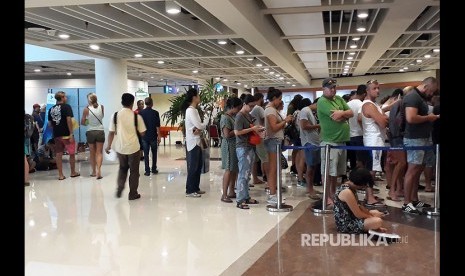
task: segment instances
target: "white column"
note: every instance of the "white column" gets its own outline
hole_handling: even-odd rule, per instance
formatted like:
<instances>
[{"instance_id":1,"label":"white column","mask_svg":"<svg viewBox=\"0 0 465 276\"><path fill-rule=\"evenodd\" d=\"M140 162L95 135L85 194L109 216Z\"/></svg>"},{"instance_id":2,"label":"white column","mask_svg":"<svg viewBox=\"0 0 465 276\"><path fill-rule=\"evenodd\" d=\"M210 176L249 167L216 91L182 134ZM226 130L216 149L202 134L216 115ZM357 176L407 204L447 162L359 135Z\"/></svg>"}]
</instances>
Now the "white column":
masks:
<instances>
[{"instance_id":1,"label":"white column","mask_svg":"<svg viewBox=\"0 0 465 276\"><path fill-rule=\"evenodd\" d=\"M95 73L96 93L98 97L98 101L105 107L105 115L102 122L104 124L106 137L108 133L109 122L113 113L120 110L122 108L121 101L121 95L127 92L128 87L127 80L127 68L126 61L113 59L95 59Z\"/></svg>"}]
</instances>

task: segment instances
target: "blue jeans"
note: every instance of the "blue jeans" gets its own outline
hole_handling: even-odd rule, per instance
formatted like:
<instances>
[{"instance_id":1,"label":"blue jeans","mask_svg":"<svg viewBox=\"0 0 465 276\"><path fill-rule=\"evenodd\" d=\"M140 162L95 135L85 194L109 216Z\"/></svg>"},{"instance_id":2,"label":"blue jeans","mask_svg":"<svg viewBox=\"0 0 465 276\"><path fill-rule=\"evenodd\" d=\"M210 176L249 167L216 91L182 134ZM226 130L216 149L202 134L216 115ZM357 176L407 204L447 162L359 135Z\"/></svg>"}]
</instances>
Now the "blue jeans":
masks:
<instances>
[{"instance_id":1,"label":"blue jeans","mask_svg":"<svg viewBox=\"0 0 465 276\"><path fill-rule=\"evenodd\" d=\"M153 141L148 142L143 139L142 138L142 143L144 154L145 171L146 173L150 173L150 171L154 172L157 168L157 153L158 143L156 139ZM152 170L150 170L149 161L149 150L151 150L152 156Z\"/></svg>"},{"instance_id":2,"label":"blue jeans","mask_svg":"<svg viewBox=\"0 0 465 276\"><path fill-rule=\"evenodd\" d=\"M250 199L249 192L248 176L249 176L251 170L251 166L254 159L254 152L252 147L237 147L236 151L239 163L239 169L236 189L237 191L236 195L236 199L237 203L241 203L249 199Z\"/></svg>"},{"instance_id":3,"label":"blue jeans","mask_svg":"<svg viewBox=\"0 0 465 276\"><path fill-rule=\"evenodd\" d=\"M202 159L202 150L197 144L191 151L187 151L186 162L187 160L187 171L186 190L186 194L188 194L199 191L200 178L203 160Z\"/></svg>"}]
</instances>

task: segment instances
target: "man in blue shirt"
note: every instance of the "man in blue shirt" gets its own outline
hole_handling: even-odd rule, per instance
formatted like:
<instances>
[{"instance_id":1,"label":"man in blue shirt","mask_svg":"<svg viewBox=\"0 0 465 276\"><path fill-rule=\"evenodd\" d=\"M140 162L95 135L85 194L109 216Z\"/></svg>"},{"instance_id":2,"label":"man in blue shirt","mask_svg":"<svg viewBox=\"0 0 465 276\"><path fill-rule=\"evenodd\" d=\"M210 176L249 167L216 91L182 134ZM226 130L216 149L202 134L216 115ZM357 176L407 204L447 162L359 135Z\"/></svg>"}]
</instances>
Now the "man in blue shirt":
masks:
<instances>
[{"instance_id":1,"label":"man in blue shirt","mask_svg":"<svg viewBox=\"0 0 465 276\"><path fill-rule=\"evenodd\" d=\"M161 140L160 131L160 121L159 112L153 109L153 101L151 97L146 97L145 102L146 108L139 111L139 115L141 115L143 119L147 129L145 135L141 140L143 145L144 155L145 171L144 175L149 176L151 171L154 175L158 173L157 166L157 147ZM150 171L149 160L149 149L152 153L152 168Z\"/></svg>"}]
</instances>

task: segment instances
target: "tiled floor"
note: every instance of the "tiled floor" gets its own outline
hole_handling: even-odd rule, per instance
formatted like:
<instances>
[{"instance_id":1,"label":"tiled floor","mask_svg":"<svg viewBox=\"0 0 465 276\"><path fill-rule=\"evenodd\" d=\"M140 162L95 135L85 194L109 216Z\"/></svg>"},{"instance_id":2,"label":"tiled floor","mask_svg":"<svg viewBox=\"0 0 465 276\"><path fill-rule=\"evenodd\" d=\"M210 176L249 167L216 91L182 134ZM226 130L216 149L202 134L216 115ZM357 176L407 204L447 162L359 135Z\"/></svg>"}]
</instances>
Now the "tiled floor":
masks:
<instances>
[{"instance_id":1,"label":"tiled floor","mask_svg":"<svg viewBox=\"0 0 465 276\"><path fill-rule=\"evenodd\" d=\"M182 160L175 160L183 157L184 149L173 146L160 146L158 164L160 173L149 177L143 175L142 161L139 191L143 198L133 201L127 201L127 188L120 199L115 198L117 164L106 162L103 167L103 179L97 180L88 176L90 172L85 153L78 156L81 177L57 181L57 171L31 173L31 187L25 187L25 271L28 276L45 275L49 276L60 275L72 276L77 275L221 275L239 275L243 273L250 275L311 275L310 267L318 267L317 274L336 275L330 265L335 259L342 263L350 261L343 257L352 255L357 248L336 254L338 248L327 248L332 254L322 252L309 254L304 250L310 250L293 244L300 236L300 232L308 232L317 229L331 231L332 217L316 217L306 209L311 201L305 197L305 188L296 187L296 178L285 173L284 183L290 187L284 195L287 203L297 208L289 213L269 213L265 207L265 193L262 184L251 188L251 196L258 199L261 203L248 210L240 210L233 204L220 202L222 172L219 161L211 161L210 173L201 176L201 186L207 193L200 198L185 198L186 163ZM401 233L405 230L412 242L420 238L431 242L438 240L433 221L423 217L410 220L400 213L392 217ZM374 266L373 271L389 272L386 268L399 255L399 260L406 257L410 251L395 244L366 259L361 271L352 266L347 267L352 272L345 275L371 273L363 268ZM303 264L286 263L285 270L274 267L289 258L288 252ZM437 275L438 270L424 263L419 271L426 275ZM269 252L276 251L276 245L280 249L278 258L273 259ZM218 148L212 148L211 157L219 157ZM429 261L433 258L431 245L427 245ZM263 271L261 266L271 261L274 265ZM288 245L284 246L284 241L293 241L291 245L298 247L296 251ZM69 177L69 165L65 163L65 175ZM398 254L385 252L397 248ZM391 255L387 262L381 257ZM366 252L355 259L359 262ZM431 203L431 193L425 201ZM386 192L381 188L381 196ZM437 266L439 262L429 262ZM396 272L400 264L395 264Z\"/></svg>"}]
</instances>

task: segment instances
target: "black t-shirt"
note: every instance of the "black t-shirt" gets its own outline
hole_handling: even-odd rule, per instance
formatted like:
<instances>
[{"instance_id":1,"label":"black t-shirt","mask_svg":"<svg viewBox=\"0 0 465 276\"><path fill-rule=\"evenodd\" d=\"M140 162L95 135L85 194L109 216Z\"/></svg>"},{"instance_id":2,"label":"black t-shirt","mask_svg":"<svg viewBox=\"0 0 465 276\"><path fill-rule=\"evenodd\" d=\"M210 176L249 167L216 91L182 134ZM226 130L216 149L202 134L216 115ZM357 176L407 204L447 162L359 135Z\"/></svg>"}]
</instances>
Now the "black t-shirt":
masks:
<instances>
[{"instance_id":1,"label":"black t-shirt","mask_svg":"<svg viewBox=\"0 0 465 276\"><path fill-rule=\"evenodd\" d=\"M53 133L54 137L56 137L69 136L70 134L68 126L66 117L73 117L73 112L71 106L68 104L55 104L49 111L48 115L48 119L51 123L53 128Z\"/></svg>"},{"instance_id":2,"label":"black t-shirt","mask_svg":"<svg viewBox=\"0 0 465 276\"><path fill-rule=\"evenodd\" d=\"M410 139L429 138L431 133L432 127L432 122L425 122L421 123L413 124L406 122L406 125L404 137ZM415 90L403 97L403 102L404 108L409 107L415 107L418 111L418 115L422 116L426 116L428 113L428 106L426 102L417 89L415 87Z\"/></svg>"}]
</instances>

